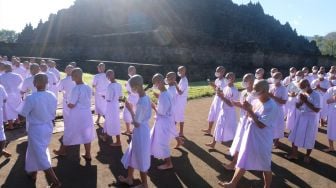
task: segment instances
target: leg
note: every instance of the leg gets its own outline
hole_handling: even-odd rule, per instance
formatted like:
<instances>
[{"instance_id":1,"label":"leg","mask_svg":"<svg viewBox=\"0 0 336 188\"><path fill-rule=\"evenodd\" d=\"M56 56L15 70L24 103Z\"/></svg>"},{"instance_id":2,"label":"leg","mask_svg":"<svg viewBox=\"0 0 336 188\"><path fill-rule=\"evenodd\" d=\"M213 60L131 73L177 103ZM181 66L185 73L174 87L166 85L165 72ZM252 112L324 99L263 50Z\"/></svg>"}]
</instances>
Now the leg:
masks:
<instances>
[{"instance_id":1,"label":"leg","mask_svg":"<svg viewBox=\"0 0 336 188\"><path fill-rule=\"evenodd\" d=\"M170 157L169 157L165 159L165 163L159 166L158 167L159 170L166 170L174 168L173 167L173 165Z\"/></svg>"},{"instance_id":2,"label":"leg","mask_svg":"<svg viewBox=\"0 0 336 188\"><path fill-rule=\"evenodd\" d=\"M203 132L207 134L211 134L211 132L214 122L213 121L209 121L208 128L209 129L202 129Z\"/></svg>"},{"instance_id":3,"label":"leg","mask_svg":"<svg viewBox=\"0 0 336 188\"><path fill-rule=\"evenodd\" d=\"M274 148L277 149L279 146L279 138L273 140L274 144Z\"/></svg>"},{"instance_id":4,"label":"leg","mask_svg":"<svg viewBox=\"0 0 336 188\"><path fill-rule=\"evenodd\" d=\"M329 148L328 149L324 149L325 152L331 152L335 151L333 143L333 141L329 139Z\"/></svg>"},{"instance_id":5,"label":"leg","mask_svg":"<svg viewBox=\"0 0 336 188\"><path fill-rule=\"evenodd\" d=\"M179 136L175 138L177 142L177 146L176 144L175 148L179 148L180 146L184 144L184 138L183 137L179 137Z\"/></svg>"},{"instance_id":6,"label":"leg","mask_svg":"<svg viewBox=\"0 0 336 188\"><path fill-rule=\"evenodd\" d=\"M3 155L7 158L11 157L11 153L7 152L5 149L6 141L4 140L5 141L0 141L0 157Z\"/></svg>"},{"instance_id":7,"label":"leg","mask_svg":"<svg viewBox=\"0 0 336 188\"><path fill-rule=\"evenodd\" d=\"M310 155L312 151L312 149L307 149L306 156L305 154L304 161L305 163L309 163L311 159L310 160Z\"/></svg>"},{"instance_id":8,"label":"leg","mask_svg":"<svg viewBox=\"0 0 336 188\"><path fill-rule=\"evenodd\" d=\"M222 182L218 182L218 184L222 187L233 188L237 187L237 185L239 181L242 177L244 174L246 170L244 169L237 168L235 171L234 175L231 181L227 183Z\"/></svg>"},{"instance_id":9,"label":"leg","mask_svg":"<svg viewBox=\"0 0 336 188\"><path fill-rule=\"evenodd\" d=\"M85 154L81 156L87 161L91 161L91 143L86 143L88 144L84 144L85 152Z\"/></svg>"},{"instance_id":10,"label":"leg","mask_svg":"<svg viewBox=\"0 0 336 188\"><path fill-rule=\"evenodd\" d=\"M103 135L99 135L99 138L104 142L108 141L107 140L107 134L105 133L101 134Z\"/></svg>"},{"instance_id":11,"label":"leg","mask_svg":"<svg viewBox=\"0 0 336 188\"><path fill-rule=\"evenodd\" d=\"M121 144L120 135L117 135L116 138L116 143L112 143L111 146L121 146Z\"/></svg>"},{"instance_id":12,"label":"leg","mask_svg":"<svg viewBox=\"0 0 336 188\"><path fill-rule=\"evenodd\" d=\"M290 160L294 159L297 160L298 158L298 147L293 144L295 143L292 143L292 151L290 155L286 155L286 158Z\"/></svg>"},{"instance_id":13,"label":"leg","mask_svg":"<svg viewBox=\"0 0 336 188\"><path fill-rule=\"evenodd\" d=\"M130 125L132 125L130 123L126 123L126 131L122 133L128 135L132 133L130 129Z\"/></svg>"},{"instance_id":14,"label":"leg","mask_svg":"<svg viewBox=\"0 0 336 188\"><path fill-rule=\"evenodd\" d=\"M28 178L34 181L36 181L37 177L37 172L35 171L33 172L28 172L27 174Z\"/></svg>"},{"instance_id":15,"label":"leg","mask_svg":"<svg viewBox=\"0 0 336 188\"><path fill-rule=\"evenodd\" d=\"M46 170L45 171L47 178L51 180L52 182L52 183L51 187L56 188L61 187L61 183L54 172L52 168L50 168Z\"/></svg>"},{"instance_id":16,"label":"leg","mask_svg":"<svg viewBox=\"0 0 336 188\"><path fill-rule=\"evenodd\" d=\"M128 174L126 178L123 176L119 176L118 179L119 181L126 184L130 186L133 185L133 181L134 177L133 179L134 169L132 167L128 167Z\"/></svg>"},{"instance_id":17,"label":"leg","mask_svg":"<svg viewBox=\"0 0 336 188\"><path fill-rule=\"evenodd\" d=\"M180 122L180 131L179 135L183 137L184 135L183 129L184 127L184 122Z\"/></svg>"},{"instance_id":18,"label":"leg","mask_svg":"<svg viewBox=\"0 0 336 188\"><path fill-rule=\"evenodd\" d=\"M264 188L270 188L271 187L272 177L272 172L270 171L265 171L263 172L264 180Z\"/></svg>"},{"instance_id":19,"label":"leg","mask_svg":"<svg viewBox=\"0 0 336 188\"><path fill-rule=\"evenodd\" d=\"M11 129L9 130L14 129L14 125L13 120L8 120L8 129Z\"/></svg>"},{"instance_id":20,"label":"leg","mask_svg":"<svg viewBox=\"0 0 336 188\"><path fill-rule=\"evenodd\" d=\"M216 142L214 136L212 142L205 144L207 146L213 148L215 148Z\"/></svg>"},{"instance_id":21,"label":"leg","mask_svg":"<svg viewBox=\"0 0 336 188\"><path fill-rule=\"evenodd\" d=\"M96 124L98 125L100 120L101 115L99 113L97 116Z\"/></svg>"},{"instance_id":22,"label":"leg","mask_svg":"<svg viewBox=\"0 0 336 188\"><path fill-rule=\"evenodd\" d=\"M61 145L59 150L53 150L53 153L58 156L66 156L66 151L67 147L66 146L62 144L63 145Z\"/></svg>"},{"instance_id":23,"label":"leg","mask_svg":"<svg viewBox=\"0 0 336 188\"><path fill-rule=\"evenodd\" d=\"M233 157L233 159L230 164L224 165L223 165L225 169L230 170L234 170L235 168L236 162L237 164L238 154L240 153L236 152Z\"/></svg>"},{"instance_id":24,"label":"leg","mask_svg":"<svg viewBox=\"0 0 336 188\"><path fill-rule=\"evenodd\" d=\"M145 172L141 172L140 170L140 175L143 187L146 188L148 188L147 175L147 173Z\"/></svg>"}]
</instances>

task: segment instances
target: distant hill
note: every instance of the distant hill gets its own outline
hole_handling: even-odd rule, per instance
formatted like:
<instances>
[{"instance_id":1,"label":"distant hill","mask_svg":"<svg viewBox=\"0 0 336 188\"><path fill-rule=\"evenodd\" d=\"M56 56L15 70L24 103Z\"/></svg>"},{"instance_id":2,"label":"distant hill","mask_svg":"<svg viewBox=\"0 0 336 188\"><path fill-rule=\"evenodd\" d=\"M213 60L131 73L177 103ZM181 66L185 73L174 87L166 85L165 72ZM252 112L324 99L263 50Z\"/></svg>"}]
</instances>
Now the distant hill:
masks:
<instances>
[{"instance_id":1,"label":"distant hill","mask_svg":"<svg viewBox=\"0 0 336 188\"><path fill-rule=\"evenodd\" d=\"M311 43L302 36L298 36L295 30L287 23L283 25L272 16L265 15L262 6L258 3L254 4L240 5L235 4L230 0L114 0L76 0L73 6L67 9L60 10L57 14L50 15L48 20L44 23L40 22L36 28L32 28L29 24L25 27L19 36L17 43L33 43L68 42L72 40L76 44L76 38L82 38L96 36L115 36L135 34L133 32L142 33L144 37L149 31L156 31L159 27L169 31L172 36L167 36L160 45L175 46L186 45L209 46L220 46L231 49L239 49L244 50L244 47L252 50L273 51L296 54L318 54L320 53L315 44ZM113 45L124 45L121 43L114 43ZM157 44L149 42L148 46Z\"/></svg>"},{"instance_id":2,"label":"distant hill","mask_svg":"<svg viewBox=\"0 0 336 188\"><path fill-rule=\"evenodd\" d=\"M311 41L314 41L323 55L330 55L336 57L336 32L332 32L330 33L329 33L325 36L315 36L311 38Z\"/></svg>"}]
</instances>

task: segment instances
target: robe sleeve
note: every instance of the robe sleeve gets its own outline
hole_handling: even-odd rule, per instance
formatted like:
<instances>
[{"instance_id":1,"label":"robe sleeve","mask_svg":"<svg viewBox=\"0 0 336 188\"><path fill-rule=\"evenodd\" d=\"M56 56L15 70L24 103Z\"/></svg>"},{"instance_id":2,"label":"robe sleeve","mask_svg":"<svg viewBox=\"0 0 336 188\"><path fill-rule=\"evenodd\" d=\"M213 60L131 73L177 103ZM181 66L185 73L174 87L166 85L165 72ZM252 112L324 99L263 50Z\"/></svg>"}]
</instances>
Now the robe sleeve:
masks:
<instances>
[{"instance_id":1,"label":"robe sleeve","mask_svg":"<svg viewBox=\"0 0 336 188\"><path fill-rule=\"evenodd\" d=\"M4 88L1 86L0 89L1 95L3 98L3 100L7 100L8 96L8 95Z\"/></svg>"},{"instance_id":2,"label":"robe sleeve","mask_svg":"<svg viewBox=\"0 0 336 188\"><path fill-rule=\"evenodd\" d=\"M151 107L150 103L146 101L147 102L141 103L143 104L138 104L136 107L135 117L135 121L140 124L142 124L149 120L151 115Z\"/></svg>"},{"instance_id":3,"label":"robe sleeve","mask_svg":"<svg viewBox=\"0 0 336 188\"><path fill-rule=\"evenodd\" d=\"M20 113L20 115L25 116L23 117L27 117L32 110L33 108L32 100L31 96L28 96L25 101Z\"/></svg>"},{"instance_id":4,"label":"robe sleeve","mask_svg":"<svg viewBox=\"0 0 336 188\"><path fill-rule=\"evenodd\" d=\"M170 101L168 96L162 96L159 101L158 109L157 110L157 114L165 116L165 115L169 114L169 110L171 109L171 101Z\"/></svg>"},{"instance_id":5,"label":"robe sleeve","mask_svg":"<svg viewBox=\"0 0 336 188\"><path fill-rule=\"evenodd\" d=\"M276 115L277 107L276 105L270 105L270 103L266 104L264 104L262 113L259 115L258 120L264 124L265 126L269 127L273 127L273 125L274 119Z\"/></svg>"},{"instance_id":6,"label":"robe sleeve","mask_svg":"<svg viewBox=\"0 0 336 188\"><path fill-rule=\"evenodd\" d=\"M107 89L105 98L107 102L111 102L112 101L115 94L114 95L115 92L113 86L112 88L110 84Z\"/></svg>"},{"instance_id":7,"label":"robe sleeve","mask_svg":"<svg viewBox=\"0 0 336 188\"><path fill-rule=\"evenodd\" d=\"M315 108L320 108L321 110L321 102L322 98L321 100L322 96L320 94L316 93L312 96L312 101L311 102Z\"/></svg>"},{"instance_id":8,"label":"robe sleeve","mask_svg":"<svg viewBox=\"0 0 336 188\"><path fill-rule=\"evenodd\" d=\"M76 104L77 103L79 99L79 95L78 90L76 87L74 87L71 92L70 100L69 103L72 104Z\"/></svg>"}]
</instances>

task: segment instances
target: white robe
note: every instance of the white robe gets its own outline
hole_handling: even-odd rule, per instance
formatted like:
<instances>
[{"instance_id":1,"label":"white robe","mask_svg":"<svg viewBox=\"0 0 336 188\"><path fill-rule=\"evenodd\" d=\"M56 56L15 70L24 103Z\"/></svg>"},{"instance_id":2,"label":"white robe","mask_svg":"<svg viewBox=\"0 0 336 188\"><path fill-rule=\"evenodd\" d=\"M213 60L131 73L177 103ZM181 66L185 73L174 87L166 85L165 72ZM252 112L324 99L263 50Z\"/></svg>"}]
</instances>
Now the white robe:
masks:
<instances>
[{"instance_id":1,"label":"white robe","mask_svg":"<svg viewBox=\"0 0 336 188\"><path fill-rule=\"evenodd\" d=\"M175 115L174 111L175 113L176 103L176 99L178 94L177 93L176 86L174 85L170 86L169 87L168 85L167 90L170 95L172 99L172 106L173 112L172 117L174 122L176 122L175 119ZM175 126L171 126L171 139L174 139L179 136L178 133L176 126L174 125Z\"/></svg>"},{"instance_id":2,"label":"white robe","mask_svg":"<svg viewBox=\"0 0 336 188\"><path fill-rule=\"evenodd\" d=\"M48 90L52 92L53 92L57 99L58 99L58 81L55 75L53 75L55 74L49 71L45 72L46 76L47 74L48 80Z\"/></svg>"},{"instance_id":3,"label":"white robe","mask_svg":"<svg viewBox=\"0 0 336 188\"><path fill-rule=\"evenodd\" d=\"M140 124L139 127L134 127L133 131L132 140L129 146L122 157L121 161L125 169L131 167L138 170L142 172L147 172L150 166L151 161L150 158L150 136L149 121L151 117L151 102L149 96L144 96L139 99L136 107L135 116L135 121Z\"/></svg>"},{"instance_id":4,"label":"white robe","mask_svg":"<svg viewBox=\"0 0 336 188\"><path fill-rule=\"evenodd\" d=\"M4 110L4 121L13 120L17 119L18 115L18 113L16 109L18 108L21 102L21 97L20 90L19 88L23 80L22 80L21 76L15 73L9 72L0 76L0 84L3 85L8 95L8 99L5 105Z\"/></svg>"},{"instance_id":5,"label":"white robe","mask_svg":"<svg viewBox=\"0 0 336 188\"><path fill-rule=\"evenodd\" d=\"M53 73L56 77L57 81L60 81L60 73L58 69L54 67L53 68L49 68L49 71Z\"/></svg>"},{"instance_id":6,"label":"white robe","mask_svg":"<svg viewBox=\"0 0 336 188\"><path fill-rule=\"evenodd\" d=\"M240 119L237 128L232 144L230 148L230 152L231 156L235 156L233 155L237 152L239 152L241 144L242 138L246 129L246 126L248 118L247 112L245 110L241 109L240 112ZM248 90L245 90L241 92L240 98L240 102L242 103L245 101L246 101L252 105L257 101L257 100L258 99L251 95L252 94L246 91Z\"/></svg>"},{"instance_id":7,"label":"white robe","mask_svg":"<svg viewBox=\"0 0 336 188\"><path fill-rule=\"evenodd\" d=\"M69 116L70 108L67 106L69 101L70 101L70 97L72 89L76 86L75 82L72 80L71 76L68 76L61 80L58 86L58 90L63 93L63 101L62 99L63 107L63 116L64 124L67 124L69 119Z\"/></svg>"},{"instance_id":8,"label":"white robe","mask_svg":"<svg viewBox=\"0 0 336 188\"><path fill-rule=\"evenodd\" d=\"M335 141L336 141L336 102L329 104L328 113L328 120L327 133L328 139ZM336 86L329 88L325 95L326 100L330 99L334 96L336 96Z\"/></svg>"},{"instance_id":9,"label":"white robe","mask_svg":"<svg viewBox=\"0 0 336 188\"><path fill-rule=\"evenodd\" d=\"M128 93L127 101L131 104L132 104L132 107L133 111L136 111L136 105L139 99L139 95L136 93L132 92L131 88L129 84L129 82L127 82L126 85L126 89ZM123 119L126 123L130 123L132 122L132 118L130 113L127 108L124 108L123 113Z\"/></svg>"},{"instance_id":10,"label":"white robe","mask_svg":"<svg viewBox=\"0 0 336 188\"><path fill-rule=\"evenodd\" d=\"M263 104L259 101L253 105L254 111L258 118L266 127L260 129L256 124L251 118L248 118L245 131L242 139L237 162L236 167L247 170L267 171L271 171L271 165L273 138L273 131L274 121L273 121L277 114L279 109L274 101L271 99Z\"/></svg>"},{"instance_id":11,"label":"white robe","mask_svg":"<svg viewBox=\"0 0 336 188\"><path fill-rule=\"evenodd\" d=\"M170 148L169 144L171 139L172 131L171 127L176 125L173 119L173 112L172 99L170 95L167 91L163 91L165 92L160 93L158 100L157 108L156 117L155 121L150 133L151 145L151 154L156 158L160 159L164 159L170 157Z\"/></svg>"},{"instance_id":12,"label":"white robe","mask_svg":"<svg viewBox=\"0 0 336 188\"><path fill-rule=\"evenodd\" d=\"M24 92L24 96L26 96L32 93L32 92L36 92L37 91L36 87L35 87L33 82L34 80L34 76L31 76L23 80L22 84L21 85L21 89L20 89L23 94Z\"/></svg>"},{"instance_id":13,"label":"white robe","mask_svg":"<svg viewBox=\"0 0 336 188\"><path fill-rule=\"evenodd\" d=\"M0 141L2 141L6 140L6 138L4 130L3 117L3 113L4 101L7 100L8 96L3 86L1 84L0 87Z\"/></svg>"},{"instance_id":14,"label":"white robe","mask_svg":"<svg viewBox=\"0 0 336 188\"><path fill-rule=\"evenodd\" d=\"M211 104L208 116L208 122L216 122L218 118L220 112L221 106L221 100L216 94L213 99L212 104ZM227 85L225 78L219 79L218 77L215 81L216 90L218 88L220 88L222 91Z\"/></svg>"},{"instance_id":15,"label":"white robe","mask_svg":"<svg viewBox=\"0 0 336 188\"><path fill-rule=\"evenodd\" d=\"M318 113L315 112L308 108L306 104L304 104L298 109L299 113L296 125L290 134L288 138L288 140L292 142L295 146L304 148L309 149L313 149L314 147L316 136L318 129ZM321 98L319 94L317 92L313 91L308 97L308 101L312 103L316 108L320 108L321 106L321 101L320 103Z\"/></svg>"},{"instance_id":16,"label":"white robe","mask_svg":"<svg viewBox=\"0 0 336 188\"><path fill-rule=\"evenodd\" d=\"M109 84L109 80L107 78L105 73L98 73L100 74L96 74L93 79L93 83L92 84L95 89L95 94L94 92L95 100L95 114L102 115L104 115L105 111L106 104L106 100L104 98L106 95L106 91Z\"/></svg>"},{"instance_id":17,"label":"white robe","mask_svg":"<svg viewBox=\"0 0 336 188\"><path fill-rule=\"evenodd\" d=\"M178 86L179 88L182 92L182 94L178 94L176 100L175 117L175 119L176 123L180 122L184 122L185 118L185 109L187 104L188 90L188 81L186 77L183 77L179 82Z\"/></svg>"},{"instance_id":18,"label":"white robe","mask_svg":"<svg viewBox=\"0 0 336 188\"><path fill-rule=\"evenodd\" d=\"M120 135L120 126L121 126L120 122L120 118L119 113L120 115L119 103L119 99L122 95L122 87L119 83L115 82L116 83L111 83L108 85L105 100L106 100L106 104L105 119L103 132L110 136L113 136Z\"/></svg>"},{"instance_id":19,"label":"white robe","mask_svg":"<svg viewBox=\"0 0 336 188\"><path fill-rule=\"evenodd\" d=\"M24 68L20 67L15 67L14 69L13 67L13 72L21 76L23 80L24 79L26 78L26 70Z\"/></svg>"},{"instance_id":20,"label":"white robe","mask_svg":"<svg viewBox=\"0 0 336 188\"><path fill-rule=\"evenodd\" d=\"M24 105L20 114L24 116L29 123L28 134L28 145L26 155L25 169L28 173L31 172L35 172L41 170L45 170L51 168L51 161L48 146L50 142L52 134L53 129L53 125L52 121L55 117L57 105L57 100L53 93L46 91L41 92L35 92L27 97L25 101Z\"/></svg>"},{"instance_id":21,"label":"white robe","mask_svg":"<svg viewBox=\"0 0 336 188\"><path fill-rule=\"evenodd\" d=\"M274 130L274 139L279 139L284 137L285 125L284 115L285 113L285 109L283 104L280 104L276 102L276 103L281 110L278 111L278 115L276 116ZM269 92L273 94L274 96L282 99L287 101L288 99L288 92L286 88L287 87L281 86L277 87L273 84L272 84Z\"/></svg>"},{"instance_id":22,"label":"white robe","mask_svg":"<svg viewBox=\"0 0 336 188\"><path fill-rule=\"evenodd\" d=\"M326 79L322 80L324 81L319 81L319 79L316 79L311 83L312 89L316 90L320 95L321 99L321 103L320 118L326 120L327 118L328 106L324 97L325 92L320 91L322 90L317 90L316 87L319 83L321 85L319 86L325 89L329 89L330 87L330 82Z\"/></svg>"},{"instance_id":23,"label":"white robe","mask_svg":"<svg viewBox=\"0 0 336 188\"><path fill-rule=\"evenodd\" d=\"M74 108L70 109L69 116L68 124L65 124L64 129L63 144L67 146L71 145L75 145L91 143L96 137L95 128L94 130L93 120L91 112L91 97L92 93L91 89L88 85L84 84L79 84L81 85L77 85L72 89L70 97L69 104L74 104L75 106Z\"/></svg>"},{"instance_id":24,"label":"white robe","mask_svg":"<svg viewBox=\"0 0 336 188\"><path fill-rule=\"evenodd\" d=\"M286 129L290 131L292 131L296 124L298 113L296 106L298 99L297 97L293 97L289 96L285 106L286 124ZM291 82L287 87L287 89L289 93L293 92L297 94L301 92L299 88L298 83L294 81L295 82Z\"/></svg>"},{"instance_id":25,"label":"white robe","mask_svg":"<svg viewBox=\"0 0 336 188\"><path fill-rule=\"evenodd\" d=\"M227 105L223 100L221 103L221 110L217 120L216 125L214 132L214 137L215 141L220 142L224 142L228 141L233 140L234 137L236 132L237 126L237 121L235 108L236 107ZM238 101L239 97L239 93L237 89L233 87L226 86L223 91L224 97L231 101Z\"/></svg>"}]
</instances>

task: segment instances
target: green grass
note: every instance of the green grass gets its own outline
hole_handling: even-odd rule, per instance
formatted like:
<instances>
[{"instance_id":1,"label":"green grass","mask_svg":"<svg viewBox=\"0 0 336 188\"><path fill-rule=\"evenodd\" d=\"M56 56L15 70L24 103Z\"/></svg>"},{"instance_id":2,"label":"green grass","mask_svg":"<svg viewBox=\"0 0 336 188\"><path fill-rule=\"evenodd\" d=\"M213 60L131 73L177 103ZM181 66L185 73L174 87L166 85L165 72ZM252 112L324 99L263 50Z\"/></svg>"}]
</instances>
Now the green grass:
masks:
<instances>
[{"instance_id":1,"label":"green grass","mask_svg":"<svg viewBox=\"0 0 336 188\"><path fill-rule=\"evenodd\" d=\"M211 86L210 87L206 81L200 81L198 82L193 82L189 83L189 91L188 100L190 100L204 97L208 97L213 96L215 92L214 91ZM83 77L83 81L87 84L91 86L92 86L93 75L88 73L84 73ZM127 93L125 87L126 80L117 80L123 87L123 91L124 95ZM241 79L237 79L235 85L237 89L242 89L241 84ZM149 96L155 101L156 101L151 91L149 94ZM66 75L63 73L61 73L61 76L62 78Z\"/></svg>"}]
</instances>

